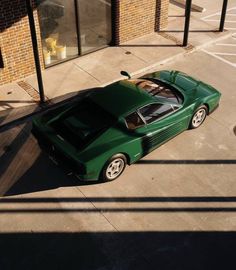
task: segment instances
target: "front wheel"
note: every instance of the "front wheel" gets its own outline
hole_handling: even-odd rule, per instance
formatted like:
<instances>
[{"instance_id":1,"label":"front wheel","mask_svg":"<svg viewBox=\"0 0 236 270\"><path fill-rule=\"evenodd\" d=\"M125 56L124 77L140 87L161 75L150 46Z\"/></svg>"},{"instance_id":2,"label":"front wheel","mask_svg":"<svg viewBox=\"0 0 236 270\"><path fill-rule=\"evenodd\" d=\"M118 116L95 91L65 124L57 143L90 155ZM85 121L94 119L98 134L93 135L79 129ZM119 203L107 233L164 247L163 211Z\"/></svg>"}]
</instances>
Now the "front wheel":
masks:
<instances>
[{"instance_id":1,"label":"front wheel","mask_svg":"<svg viewBox=\"0 0 236 270\"><path fill-rule=\"evenodd\" d=\"M101 180L106 181L110 181L114 180L120 176L123 172L126 166L127 162L127 161L126 157L122 154L117 154L115 155L109 159L103 168L101 174Z\"/></svg>"},{"instance_id":2,"label":"front wheel","mask_svg":"<svg viewBox=\"0 0 236 270\"><path fill-rule=\"evenodd\" d=\"M194 129L199 127L204 121L206 117L207 113L207 111L208 111L206 106L204 105L202 106L200 106L196 111L193 116L191 120L190 127L190 128Z\"/></svg>"}]
</instances>

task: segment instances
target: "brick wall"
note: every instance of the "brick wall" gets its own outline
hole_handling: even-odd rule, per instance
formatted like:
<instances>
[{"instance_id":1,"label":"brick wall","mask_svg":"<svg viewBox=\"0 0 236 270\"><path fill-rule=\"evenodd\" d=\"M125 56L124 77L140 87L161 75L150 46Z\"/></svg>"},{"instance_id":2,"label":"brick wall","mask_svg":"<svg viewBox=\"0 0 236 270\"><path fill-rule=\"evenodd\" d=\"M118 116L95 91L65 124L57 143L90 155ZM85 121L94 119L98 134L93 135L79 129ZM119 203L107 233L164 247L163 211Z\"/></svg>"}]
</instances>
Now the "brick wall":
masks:
<instances>
[{"instance_id":1,"label":"brick wall","mask_svg":"<svg viewBox=\"0 0 236 270\"><path fill-rule=\"evenodd\" d=\"M119 0L119 16L120 18L118 26L119 28L119 43L127 41L137 37L157 31L167 26L168 20L168 14L169 0Z\"/></svg>"},{"instance_id":2,"label":"brick wall","mask_svg":"<svg viewBox=\"0 0 236 270\"><path fill-rule=\"evenodd\" d=\"M29 25L26 7L25 0L0 0L0 48L2 63L0 67L0 85L24 78L26 76L35 73L35 69ZM38 21L37 10L35 10L34 15L37 31L39 50L41 61L43 64L42 57L42 53Z\"/></svg>"}]
</instances>

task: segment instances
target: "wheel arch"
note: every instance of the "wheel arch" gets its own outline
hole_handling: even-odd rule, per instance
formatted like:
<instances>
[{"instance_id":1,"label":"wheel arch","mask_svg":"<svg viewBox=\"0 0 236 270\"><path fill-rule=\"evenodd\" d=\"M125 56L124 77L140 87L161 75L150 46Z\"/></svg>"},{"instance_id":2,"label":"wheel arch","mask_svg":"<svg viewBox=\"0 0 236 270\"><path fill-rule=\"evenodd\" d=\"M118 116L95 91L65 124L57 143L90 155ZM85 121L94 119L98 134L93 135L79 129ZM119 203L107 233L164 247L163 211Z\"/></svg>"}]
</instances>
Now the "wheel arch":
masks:
<instances>
[{"instance_id":1,"label":"wheel arch","mask_svg":"<svg viewBox=\"0 0 236 270\"><path fill-rule=\"evenodd\" d=\"M120 154L123 154L126 158L127 164L130 165L131 163L131 159L128 153L124 152L120 152Z\"/></svg>"},{"instance_id":2,"label":"wheel arch","mask_svg":"<svg viewBox=\"0 0 236 270\"><path fill-rule=\"evenodd\" d=\"M104 167L104 166L107 162L108 161L113 157L114 157L121 154L125 156L127 164L130 165L131 163L131 158L129 154L127 152L123 151L116 151L118 152L111 154L113 155L109 155L109 157L107 156L105 161L104 162L102 167Z\"/></svg>"},{"instance_id":3,"label":"wheel arch","mask_svg":"<svg viewBox=\"0 0 236 270\"><path fill-rule=\"evenodd\" d=\"M207 115L209 115L210 107L208 103L206 102L205 101L202 105L206 106L207 110Z\"/></svg>"}]
</instances>

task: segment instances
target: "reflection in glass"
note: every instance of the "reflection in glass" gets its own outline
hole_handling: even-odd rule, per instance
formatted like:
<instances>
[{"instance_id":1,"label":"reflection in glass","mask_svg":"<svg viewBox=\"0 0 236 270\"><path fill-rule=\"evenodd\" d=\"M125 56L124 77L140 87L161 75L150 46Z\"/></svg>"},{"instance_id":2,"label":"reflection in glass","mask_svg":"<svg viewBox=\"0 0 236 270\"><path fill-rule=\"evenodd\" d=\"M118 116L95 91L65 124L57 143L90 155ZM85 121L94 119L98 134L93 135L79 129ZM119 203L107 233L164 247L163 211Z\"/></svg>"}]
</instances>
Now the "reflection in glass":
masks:
<instances>
[{"instance_id":1,"label":"reflection in glass","mask_svg":"<svg viewBox=\"0 0 236 270\"><path fill-rule=\"evenodd\" d=\"M38 0L39 5L38 9L40 28L43 46L44 61L46 66L52 64L63 61L67 59L78 55L78 46L76 26L74 1L58 0Z\"/></svg>"},{"instance_id":2,"label":"reflection in glass","mask_svg":"<svg viewBox=\"0 0 236 270\"><path fill-rule=\"evenodd\" d=\"M45 66L48 66L82 54L96 50L110 44L111 40L111 0L37 0L38 4L38 9L40 29L42 41ZM75 10L77 6L79 10Z\"/></svg>"},{"instance_id":3,"label":"reflection in glass","mask_svg":"<svg viewBox=\"0 0 236 270\"><path fill-rule=\"evenodd\" d=\"M81 48L82 54L103 47L111 43L111 0L79 0L79 14L80 32Z\"/></svg>"}]
</instances>

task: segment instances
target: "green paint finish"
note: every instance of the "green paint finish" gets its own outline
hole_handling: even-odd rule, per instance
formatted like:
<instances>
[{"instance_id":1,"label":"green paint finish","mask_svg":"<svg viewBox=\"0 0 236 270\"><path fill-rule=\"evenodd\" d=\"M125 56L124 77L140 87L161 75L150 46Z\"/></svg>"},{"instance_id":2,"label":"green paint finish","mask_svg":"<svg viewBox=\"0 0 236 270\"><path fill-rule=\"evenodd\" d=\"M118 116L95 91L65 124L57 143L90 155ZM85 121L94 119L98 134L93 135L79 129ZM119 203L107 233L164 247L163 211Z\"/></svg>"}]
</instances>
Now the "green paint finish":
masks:
<instances>
[{"instance_id":1,"label":"green paint finish","mask_svg":"<svg viewBox=\"0 0 236 270\"><path fill-rule=\"evenodd\" d=\"M36 138L49 149L50 154L56 153L56 159L58 153L66 159L65 163L83 180L91 180L98 179L102 169L109 158L118 153L123 153L127 158L129 164L133 163L165 142L188 128L192 117L197 108L203 104L207 106L210 112L216 108L219 102L221 94L214 88L183 73L176 71L159 71L143 76L142 78L158 80L166 85L175 89L183 96L183 102L177 106L169 100L150 95L150 94L136 85L131 81L125 80L114 83L104 88L97 90L81 101L76 102L62 106L47 113L42 116L34 118L32 131ZM148 104L162 104L168 106L172 106L173 111L167 115L155 121L132 130L128 129L125 119L125 117L136 110L139 114L139 109Z\"/></svg>"},{"instance_id":2,"label":"green paint finish","mask_svg":"<svg viewBox=\"0 0 236 270\"><path fill-rule=\"evenodd\" d=\"M91 99L98 104L107 111L114 115L114 116L119 117L125 115L132 110L149 102L150 100L150 96L140 88L136 87L131 83L127 80L123 80L112 84L100 90L95 92L91 95Z\"/></svg>"}]
</instances>

